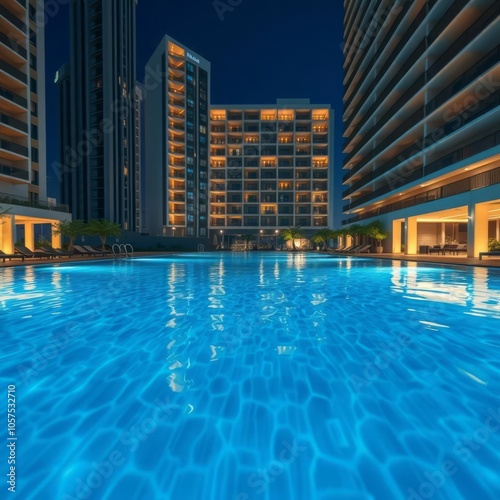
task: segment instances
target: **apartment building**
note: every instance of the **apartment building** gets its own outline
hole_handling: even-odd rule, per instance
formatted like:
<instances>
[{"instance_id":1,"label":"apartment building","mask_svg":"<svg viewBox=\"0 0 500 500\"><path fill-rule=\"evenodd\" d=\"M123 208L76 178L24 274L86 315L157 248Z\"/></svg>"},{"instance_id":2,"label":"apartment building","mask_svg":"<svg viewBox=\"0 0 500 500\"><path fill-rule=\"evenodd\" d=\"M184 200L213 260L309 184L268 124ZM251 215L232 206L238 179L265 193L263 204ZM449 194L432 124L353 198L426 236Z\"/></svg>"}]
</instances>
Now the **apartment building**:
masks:
<instances>
[{"instance_id":1,"label":"apartment building","mask_svg":"<svg viewBox=\"0 0 500 500\"><path fill-rule=\"evenodd\" d=\"M312 105L308 99L278 99L275 105L212 105L210 114L210 230L213 238L228 235L229 240L239 234L255 234L259 238L273 238L279 230L291 226L300 225L305 232L331 226L329 166L332 155L330 136L332 129L330 105Z\"/></svg>"},{"instance_id":2,"label":"apartment building","mask_svg":"<svg viewBox=\"0 0 500 500\"><path fill-rule=\"evenodd\" d=\"M145 141L147 170L146 181L146 227L149 235L182 236L207 238L208 234L208 165L209 161L208 140L208 111L210 99L210 62L173 38L165 36L150 59L146 68L145 93Z\"/></svg>"},{"instance_id":3,"label":"apartment building","mask_svg":"<svg viewBox=\"0 0 500 500\"><path fill-rule=\"evenodd\" d=\"M345 159L344 164L343 193L345 224L364 223L377 219L382 220L390 233L385 250L410 254L426 251L429 246L453 242L467 244L468 256L473 257L488 249L488 238L500 239L500 30L500 2L493 0L467 0L445 1L430 0L369 2L354 0L345 2L344 37L345 41L344 114Z\"/></svg>"},{"instance_id":4,"label":"apartment building","mask_svg":"<svg viewBox=\"0 0 500 500\"><path fill-rule=\"evenodd\" d=\"M5 213L0 226L0 247L4 252L12 253L17 239L17 228L24 226L23 240L30 247L34 242L36 224L53 223L69 217L65 211L68 207L52 205L47 198L46 181L45 92L44 27L43 23L37 23L37 19L43 19L44 2L39 0L2 0L0 7L0 213Z\"/></svg>"}]
</instances>

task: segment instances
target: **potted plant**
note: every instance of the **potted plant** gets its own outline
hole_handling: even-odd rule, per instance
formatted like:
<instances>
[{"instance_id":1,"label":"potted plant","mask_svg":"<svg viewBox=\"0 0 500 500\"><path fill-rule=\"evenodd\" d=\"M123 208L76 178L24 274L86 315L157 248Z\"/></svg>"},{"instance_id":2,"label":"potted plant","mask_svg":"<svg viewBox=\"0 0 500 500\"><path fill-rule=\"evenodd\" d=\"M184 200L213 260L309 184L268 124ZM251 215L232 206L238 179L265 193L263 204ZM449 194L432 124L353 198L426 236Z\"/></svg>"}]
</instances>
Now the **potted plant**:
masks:
<instances>
[{"instance_id":1,"label":"potted plant","mask_svg":"<svg viewBox=\"0 0 500 500\"><path fill-rule=\"evenodd\" d=\"M388 232L382 230L382 231L379 230L372 235L374 239L376 239L378 244L376 248L376 252L378 253L382 253L383 249L382 241L386 239L388 236Z\"/></svg>"},{"instance_id":2,"label":"potted plant","mask_svg":"<svg viewBox=\"0 0 500 500\"><path fill-rule=\"evenodd\" d=\"M370 237L377 241L376 252L381 254L383 250L382 242L388 237L388 232L384 230L383 226L381 222L377 220L368 225L365 229L365 234Z\"/></svg>"},{"instance_id":3,"label":"potted plant","mask_svg":"<svg viewBox=\"0 0 500 500\"><path fill-rule=\"evenodd\" d=\"M310 240L316 245L316 250L319 251L322 247L325 251L329 239L333 239L333 231L328 228L322 228L315 233Z\"/></svg>"}]
</instances>

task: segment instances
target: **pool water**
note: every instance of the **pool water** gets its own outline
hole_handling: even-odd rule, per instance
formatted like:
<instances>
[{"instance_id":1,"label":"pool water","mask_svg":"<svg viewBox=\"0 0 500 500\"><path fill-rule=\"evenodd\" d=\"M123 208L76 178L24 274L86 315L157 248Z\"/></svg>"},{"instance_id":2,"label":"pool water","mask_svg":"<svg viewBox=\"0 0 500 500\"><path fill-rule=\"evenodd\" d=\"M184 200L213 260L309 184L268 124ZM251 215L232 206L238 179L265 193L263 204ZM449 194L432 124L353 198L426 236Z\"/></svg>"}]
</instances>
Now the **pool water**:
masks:
<instances>
[{"instance_id":1,"label":"pool water","mask_svg":"<svg viewBox=\"0 0 500 500\"><path fill-rule=\"evenodd\" d=\"M314 254L249 252L236 254L213 253L155 258L7 268L0 271L1 375L7 405L7 386L16 385L16 492L21 499L169 499L236 500L263 499L319 500L412 499L499 499L500 489L500 273L494 269L446 267ZM2 463L2 474L8 474L7 458ZM6 417L1 432L6 436Z\"/></svg>"}]
</instances>

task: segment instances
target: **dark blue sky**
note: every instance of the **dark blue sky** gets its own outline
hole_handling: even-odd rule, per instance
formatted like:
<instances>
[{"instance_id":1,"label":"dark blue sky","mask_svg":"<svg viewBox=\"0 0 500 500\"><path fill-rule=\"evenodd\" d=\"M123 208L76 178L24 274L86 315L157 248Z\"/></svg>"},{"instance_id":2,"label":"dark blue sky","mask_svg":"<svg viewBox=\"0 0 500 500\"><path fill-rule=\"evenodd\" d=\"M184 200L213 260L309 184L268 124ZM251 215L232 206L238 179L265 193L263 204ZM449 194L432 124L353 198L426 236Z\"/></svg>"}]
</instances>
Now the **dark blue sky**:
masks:
<instances>
[{"instance_id":1,"label":"dark blue sky","mask_svg":"<svg viewBox=\"0 0 500 500\"><path fill-rule=\"evenodd\" d=\"M163 0L139 0L137 11L137 78L142 81L146 63L164 35L168 34L212 62L212 76L211 99L213 104L272 104L279 98L310 98L312 103L330 104L335 111L335 167L341 169L342 121L342 71L343 57L341 48L343 11L342 2L330 0L214 0L181 0L174 2ZM49 195L59 198L57 181L49 165L58 160L59 128L58 118L59 114L57 89L53 83L55 72L62 64L69 61L69 6L63 4L57 14L46 23L47 118ZM214 4L221 6L218 13ZM225 5L232 9L223 11Z\"/></svg>"}]
</instances>

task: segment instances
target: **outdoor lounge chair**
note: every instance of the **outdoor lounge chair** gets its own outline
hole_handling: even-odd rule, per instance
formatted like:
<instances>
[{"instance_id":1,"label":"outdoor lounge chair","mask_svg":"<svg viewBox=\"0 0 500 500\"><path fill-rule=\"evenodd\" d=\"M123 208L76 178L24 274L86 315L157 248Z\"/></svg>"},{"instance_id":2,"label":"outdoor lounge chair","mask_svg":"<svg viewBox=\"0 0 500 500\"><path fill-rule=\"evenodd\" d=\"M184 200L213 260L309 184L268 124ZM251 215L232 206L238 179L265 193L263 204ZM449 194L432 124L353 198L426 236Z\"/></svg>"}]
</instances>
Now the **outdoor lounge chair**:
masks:
<instances>
[{"instance_id":1,"label":"outdoor lounge chair","mask_svg":"<svg viewBox=\"0 0 500 500\"><path fill-rule=\"evenodd\" d=\"M370 250L372 245L371 244L368 244L364 245L360 248L352 252L357 253L370 253Z\"/></svg>"},{"instance_id":2,"label":"outdoor lounge chair","mask_svg":"<svg viewBox=\"0 0 500 500\"><path fill-rule=\"evenodd\" d=\"M82 255L91 256L104 256L108 254L110 252L95 249L94 248L87 245L75 245L73 246L75 253Z\"/></svg>"},{"instance_id":3,"label":"outdoor lounge chair","mask_svg":"<svg viewBox=\"0 0 500 500\"><path fill-rule=\"evenodd\" d=\"M482 260L483 256L493 257L494 256L500 256L500 251L490 251L486 252L480 252L479 255L479 260Z\"/></svg>"},{"instance_id":4,"label":"outdoor lounge chair","mask_svg":"<svg viewBox=\"0 0 500 500\"><path fill-rule=\"evenodd\" d=\"M56 249L49 245L45 245L40 248L45 252L53 255L53 257L60 257L67 256L71 258L72 254L71 253Z\"/></svg>"},{"instance_id":5,"label":"outdoor lounge chair","mask_svg":"<svg viewBox=\"0 0 500 500\"><path fill-rule=\"evenodd\" d=\"M345 249L346 248L345 245L343 245L339 246L340 247L330 249L330 251L335 252L339 252Z\"/></svg>"},{"instance_id":6,"label":"outdoor lounge chair","mask_svg":"<svg viewBox=\"0 0 500 500\"><path fill-rule=\"evenodd\" d=\"M355 246L349 250L344 250L343 254L344 253L355 253L361 249L364 245L357 245Z\"/></svg>"},{"instance_id":7,"label":"outdoor lounge chair","mask_svg":"<svg viewBox=\"0 0 500 500\"><path fill-rule=\"evenodd\" d=\"M13 259L22 259L23 262L26 256L19 254L7 254L0 250L0 257L5 263L6 259L12 260Z\"/></svg>"},{"instance_id":8,"label":"outdoor lounge chair","mask_svg":"<svg viewBox=\"0 0 500 500\"><path fill-rule=\"evenodd\" d=\"M51 258L54 256L53 255L42 250L38 250L38 249L34 251L30 250L28 247L21 245L16 245L15 247L15 251L20 254L27 258Z\"/></svg>"},{"instance_id":9,"label":"outdoor lounge chair","mask_svg":"<svg viewBox=\"0 0 500 500\"><path fill-rule=\"evenodd\" d=\"M113 253L107 250L98 249L98 248L88 245L79 245L82 247L92 253L96 255L100 255L104 256Z\"/></svg>"},{"instance_id":10,"label":"outdoor lounge chair","mask_svg":"<svg viewBox=\"0 0 500 500\"><path fill-rule=\"evenodd\" d=\"M344 253L349 252L357 246L353 245L350 245L350 246L343 248L345 249L338 250L339 253Z\"/></svg>"},{"instance_id":11,"label":"outdoor lounge chair","mask_svg":"<svg viewBox=\"0 0 500 500\"><path fill-rule=\"evenodd\" d=\"M87 250L87 249L80 245L73 245L73 248L74 254L80 255L91 256L95 256L96 254L95 252Z\"/></svg>"}]
</instances>

